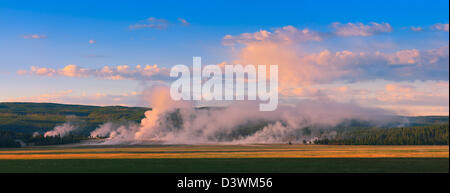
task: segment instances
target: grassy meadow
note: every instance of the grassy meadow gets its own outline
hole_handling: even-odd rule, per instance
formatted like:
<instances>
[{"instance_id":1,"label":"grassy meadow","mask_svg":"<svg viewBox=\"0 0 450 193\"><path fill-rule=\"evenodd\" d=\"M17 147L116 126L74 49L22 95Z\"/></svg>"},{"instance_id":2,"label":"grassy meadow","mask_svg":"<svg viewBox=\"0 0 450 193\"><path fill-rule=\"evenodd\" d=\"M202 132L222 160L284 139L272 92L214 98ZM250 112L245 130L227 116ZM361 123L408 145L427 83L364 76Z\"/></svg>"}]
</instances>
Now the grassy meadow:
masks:
<instances>
[{"instance_id":1,"label":"grassy meadow","mask_svg":"<svg viewBox=\"0 0 450 193\"><path fill-rule=\"evenodd\" d=\"M0 172L449 172L449 146L357 146L335 145L171 145L169 146L94 146L66 147L61 146L43 147L0 149Z\"/></svg>"}]
</instances>

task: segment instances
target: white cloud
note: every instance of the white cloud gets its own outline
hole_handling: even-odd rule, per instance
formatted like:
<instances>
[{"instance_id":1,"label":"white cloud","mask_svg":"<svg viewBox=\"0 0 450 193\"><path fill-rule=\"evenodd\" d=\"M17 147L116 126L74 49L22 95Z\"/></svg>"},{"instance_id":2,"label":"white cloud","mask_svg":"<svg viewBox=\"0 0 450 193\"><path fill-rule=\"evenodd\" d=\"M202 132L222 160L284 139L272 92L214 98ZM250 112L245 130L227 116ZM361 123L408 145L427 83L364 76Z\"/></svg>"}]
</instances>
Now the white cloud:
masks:
<instances>
[{"instance_id":1,"label":"white cloud","mask_svg":"<svg viewBox=\"0 0 450 193\"><path fill-rule=\"evenodd\" d=\"M388 23L383 23L385 22L380 23L372 22L366 25L362 23L358 22L359 23L350 23L342 24L338 22L336 22L332 24L332 28L334 28L334 33L339 36L371 36L376 34L383 33L391 32L392 28L390 24Z\"/></svg>"},{"instance_id":2,"label":"white cloud","mask_svg":"<svg viewBox=\"0 0 450 193\"><path fill-rule=\"evenodd\" d=\"M168 21L164 19L160 19L152 17L149 17L145 22L141 23L137 23L129 26L130 29L135 29L150 28L163 30L161 29L167 29L169 22Z\"/></svg>"},{"instance_id":3,"label":"white cloud","mask_svg":"<svg viewBox=\"0 0 450 193\"><path fill-rule=\"evenodd\" d=\"M229 35L224 36L223 41L223 45L245 44L255 42L296 42L315 41L319 41L322 39L318 33L310 30L306 28L301 30L298 29L292 26L285 26L281 28L278 28L271 32L266 30L262 30L252 33L243 33L239 35L235 36Z\"/></svg>"},{"instance_id":4,"label":"white cloud","mask_svg":"<svg viewBox=\"0 0 450 193\"><path fill-rule=\"evenodd\" d=\"M330 32L321 32L313 31L307 28L302 29L298 29L290 25L279 28L277 28L272 31L264 30L260 30L256 32L252 33L244 33L235 36L229 35L224 36L223 40L223 44L229 46L237 44L245 44L255 42L281 42L296 43L310 41L320 41L324 39L324 37L329 36ZM372 22L366 25L362 23L351 23L343 24L336 22L331 25L334 31L331 33L337 36L347 37L350 36L371 36L377 34L391 32L392 28L390 24L386 23L380 23Z\"/></svg>"}]
</instances>

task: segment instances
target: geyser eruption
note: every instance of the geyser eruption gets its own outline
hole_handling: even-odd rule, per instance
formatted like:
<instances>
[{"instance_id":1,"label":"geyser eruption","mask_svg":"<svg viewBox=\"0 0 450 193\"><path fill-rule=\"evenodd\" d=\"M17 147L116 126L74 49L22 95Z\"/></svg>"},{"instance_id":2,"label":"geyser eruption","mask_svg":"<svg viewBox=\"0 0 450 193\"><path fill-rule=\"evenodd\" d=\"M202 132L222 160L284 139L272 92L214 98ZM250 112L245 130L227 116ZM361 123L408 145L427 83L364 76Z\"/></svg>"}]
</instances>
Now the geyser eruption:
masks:
<instances>
[{"instance_id":1,"label":"geyser eruption","mask_svg":"<svg viewBox=\"0 0 450 193\"><path fill-rule=\"evenodd\" d=\"M191 103L183 101L173 101L170 96L169 88L162 86L155 86L150 90L148 98L150 99L149 103L152 108L152 110L145 112L145 118L141 120L141 124L139 125L132 123L113 123L109 122L102 125L91 133L91 137L108 137L105 143L112 144L120 144L125 143L129 144L142 143L154 143L160 140L158 128L161 128L162 120L169 112L174 112L174 109L187 108L191 108L193 107Z\"/></svg>"},{"instance_id":2,"label":"geyser eruption","mask_svg":"<svg viewBox=\"0 0 450 193\"><path fill-rule=\"evenodd\" d=\"M83 128L84 122L77 117L78 116L71 115L70 116L66 116L66 122L53 128L53 130L45 132L44 135L44 137L54 137L56 136L63 137L71 133L78 131L82 128Z\"/></svg>"},{"instance_id":3,"label":"geyser eruption","mask_svg":"<svg viewBox=\"0 0 450 193\"><path fill-rule=\"evenodd\" d=\"M365 108L349 103L338 103L325 99L303 101L291 106L279 106L277 110L269 112L258 111L258 101L246 101L236 102L226 107L195 108L192 103L184 101L172 101L167 87L158 86L153 88L149 97L152 110L145 113L145 117L139 125L131 123L120 124L116 123L105 123L90 134L94 137L99 136L107 137L105 144L138 144L149 143L182 144L227 143L235 144L244 143L285 143L291 141L300 143L304 140L309 140L315 136L328 136L333 135L333 132L324 133L318 130L334 127L347 120L357 120L369 122L385 122L388 112L378 109Z\"/></svg>"},{"instance_id":4,"label":"geyser eruption","mask_svg":"<svg viewBox=\"0 0 450 193\"><path fill-rule=\"evenodd\" d=\"M150 100L149 102L153 110L145 112L145 118L141 122L141 126L137 132L136 131L135 139L138 140L153 139L151 138L157 137L158 133L158 129L165 114L172 111L177 108L191 108L194 106L190 102L184 101L175 101L171 99L170 94L169 88L161 86L157 86L152 88L149 96Z\"/></svg>"}]
</instances>

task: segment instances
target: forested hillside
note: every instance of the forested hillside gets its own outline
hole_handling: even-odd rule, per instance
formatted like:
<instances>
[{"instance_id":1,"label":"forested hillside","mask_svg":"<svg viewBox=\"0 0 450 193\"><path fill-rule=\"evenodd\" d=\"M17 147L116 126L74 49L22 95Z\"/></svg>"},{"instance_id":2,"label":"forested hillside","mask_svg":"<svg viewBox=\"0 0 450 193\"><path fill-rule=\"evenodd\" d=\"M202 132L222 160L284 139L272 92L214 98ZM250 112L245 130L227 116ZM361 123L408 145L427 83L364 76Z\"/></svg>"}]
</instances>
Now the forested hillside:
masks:
<instances>
[{"instance_id":1,"label":"forested hillside","mask_svg":"<svg viewBox=\"0 0 450 193\"><path fill-rule=\"evenodd\" d=\"M110 106L104 107L95 106L73 105L46 103L0 103L0 131L8 131L28 133L39 132L44 132L53 129L55 126L63 123L70 119L79 122L78 125L82 125L85 129L86 133L94 129L104 122L111 121L130 121L139 122L144 116L145 111L150 110L149 108L135 107Z\"/></svg>"}]
</instances>

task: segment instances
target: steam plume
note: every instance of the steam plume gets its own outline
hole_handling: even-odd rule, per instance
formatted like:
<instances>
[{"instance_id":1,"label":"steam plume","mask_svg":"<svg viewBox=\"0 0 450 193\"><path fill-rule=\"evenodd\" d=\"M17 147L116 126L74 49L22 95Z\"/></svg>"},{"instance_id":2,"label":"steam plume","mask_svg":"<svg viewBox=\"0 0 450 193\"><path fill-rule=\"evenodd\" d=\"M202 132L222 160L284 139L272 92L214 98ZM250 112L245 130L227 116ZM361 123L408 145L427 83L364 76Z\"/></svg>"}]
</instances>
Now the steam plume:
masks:
<instances>
[{"instance_id":1,"label":"steam plume","mask_svg":"<svg viewBox=\"0 0 450 193\"><path fill-rule=\"evenodd\" d=\"M108 137L105 143L111 144L148 143L183 144L226 143L284 143L290 141L299 141L308 140L319 132L316 128L326 128L333 127L347 120L355 119L374 123L386 118L388 112L378 109L364 108L357 105L348 103L344 104L335 102L325 99L303 101L292 106L280 106L277 110L270 112L264 112L258 111L258 101L236 102L226 107L216 108L195 108L190 102L175 102L170 99L168 87L157 87L151 90L150 101L153 110L145 112L145 116L140 125L132 124L115 125L111 123L106 123L91 133L91 136L101 134ZM325 135L333 135L333 133L325 133Z\"/></svg>"},{"instance_id":2,"label":"steam plume","mask_svg":"<svg viewBox=\"0 0 450 193\"><path fill-rule=\"evenodd\" d=\"M44 135L44 137L54 136L58 136L63 137L73 131L77 129L75 126L70 123L64 123L64 124L57 126L52 130L51 131L47 131Z\"/></svg>"}]
</instances>

